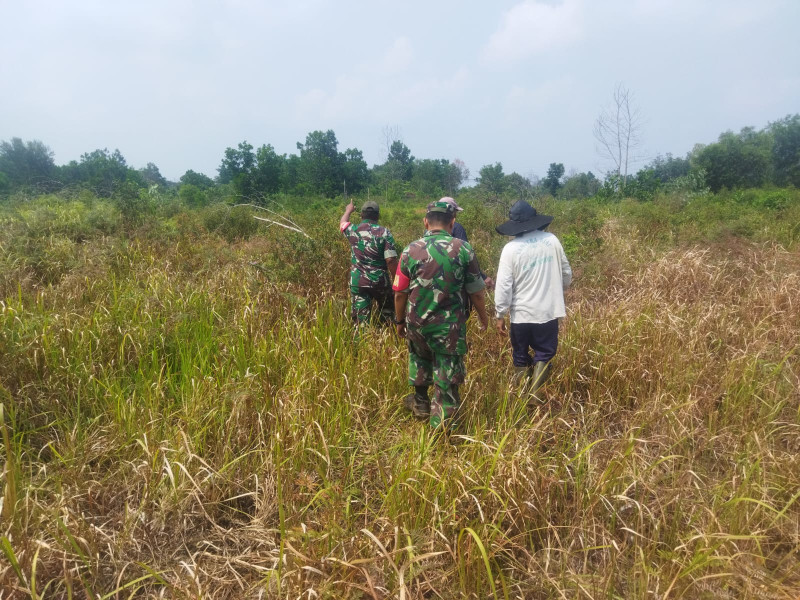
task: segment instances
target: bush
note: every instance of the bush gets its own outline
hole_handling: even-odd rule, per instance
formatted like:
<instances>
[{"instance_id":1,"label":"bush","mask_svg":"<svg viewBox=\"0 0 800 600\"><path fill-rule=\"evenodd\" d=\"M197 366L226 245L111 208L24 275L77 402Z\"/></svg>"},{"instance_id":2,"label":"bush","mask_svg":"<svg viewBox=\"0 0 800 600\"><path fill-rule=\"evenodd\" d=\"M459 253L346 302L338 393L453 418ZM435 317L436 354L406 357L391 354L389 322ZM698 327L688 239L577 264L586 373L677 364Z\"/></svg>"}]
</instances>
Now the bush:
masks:
<instances>
[{"instance_id":1,"label":"bush","mask_svg":"<svg viewBox=\"0 0 800 600\"><path fill-rule=\"evenodd\" d=\"M248 239L258 230L258 221L253 218L251 207L224 204L220 203L212 205L203 210L203 222L207 230L221 236L229 242Z\"/></svg>"}]
</instances>

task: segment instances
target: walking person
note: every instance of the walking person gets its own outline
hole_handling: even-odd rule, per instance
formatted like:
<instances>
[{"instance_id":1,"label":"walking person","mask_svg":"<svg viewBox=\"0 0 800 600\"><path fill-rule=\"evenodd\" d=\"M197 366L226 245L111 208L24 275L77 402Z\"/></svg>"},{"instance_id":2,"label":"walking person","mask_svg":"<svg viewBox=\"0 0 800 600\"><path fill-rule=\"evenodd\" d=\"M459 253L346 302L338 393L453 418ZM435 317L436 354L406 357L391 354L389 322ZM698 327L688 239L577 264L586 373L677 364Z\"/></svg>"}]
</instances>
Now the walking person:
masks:
<instances>
[{"instance_id":1,"label":"walking person","mask_svg":"<svg viewBox=\"0 0 800 600\"><path fill-rule=\"evenodd\" d=\"M374 301L381 322L388 323L394 318L393 294L391 288L391 276L396 270L398 261L394 238L388 229L378 224L380 213L379 205L373 201L366 201L361 208L361 223L355 224L350 222L350 217L356 209L351 199L340 220L340 230L349 242L351 250L350 284L351 302L351 318L355 326L370 322Z\"/></svg>"},{"instance_id":2,"label":"walking person","mask_svg":"<svg viewBox=\"0 0 800 600\"><path fill-rule=\"evenodd\" d=\"M485 330L488 324L484 293L485 285L473 250L469 244L452 236L456 212L452 205L439 201L428 205L424 220L425 234L403 250L394 282L396 323L398 334L407 339L409 352L409 382L416 390L405 398L404 404L417 417L428 418L431 428L452 428L455 416L461 402L458 387L464 382L465 374L464 356L467 352L466 337L467 311L464 300L465 291L477 310L481 330ZM435 386L433 399L428 396L428 387Z\"/></svg>"},{"instance_id":3,"label":"walking person","mask_svg":"<svg viewBox=\"0 0 800 600\"><path fill-rule=\"evenodd\" d=\"M452 235L454 237L462 240L468 242L468 236L466 231L462 224L455 220ZM454 199L450 197L442 197L439 202L445 202L452 205L455 208L456 214L463 211L464 209L458 205ZM485 283L488 290L494 290L494 280L481 270L481 276Z\"/></svg>"},{"instance_id":4,"label":"walking person","mask_svg":"<svg viewBox=\"0 0 800 600\"><path fill-rule=\"evenodd\" d=\"M550 362L557 352L558 340L558 319L566 316L564 294L572 279L572 271L558 238L545 230L554 217L539 214L528 202L520 200L511 207L508 221L495 228L500 235L515 236L503 248L497 273L495 293L496 327L501 334L506 334L505 316L509 314L513 364L515 371L515 379L525 387L529 386L534 400L538 401L537 391L550 375ZM532 358L529 352L530 348L534 353Z\"/></svg>"}]
</instances>

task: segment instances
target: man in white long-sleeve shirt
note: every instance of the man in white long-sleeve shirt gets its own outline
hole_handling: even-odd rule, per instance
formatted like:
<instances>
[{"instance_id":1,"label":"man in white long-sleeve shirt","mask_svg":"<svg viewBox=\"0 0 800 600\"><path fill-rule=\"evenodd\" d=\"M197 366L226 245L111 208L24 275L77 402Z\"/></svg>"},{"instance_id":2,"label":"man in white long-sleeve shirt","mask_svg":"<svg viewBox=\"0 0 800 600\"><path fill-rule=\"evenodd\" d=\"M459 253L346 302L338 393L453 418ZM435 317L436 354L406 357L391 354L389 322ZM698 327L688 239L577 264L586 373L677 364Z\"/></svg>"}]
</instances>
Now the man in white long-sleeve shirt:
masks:
<instances>
[{"instance_id":1,"label":"man in white long-sleeve shirt","mask_svg":"<svg viewBox=\"0 0 800 600\"><path fill-rule=\"evenodd\" d=\"M516 237L507 243L502 252L496 278L495 301L497 331L506 334L505 316L510 315L510 335L515 376L519 381L526 377L530 380L533 396L549 375L551 359L556 355L558 340L558 319L565 316L564 290L570 285L572 278L571 268L558 238L544 230L554 217L539 214L526 201L518 201L510 210L510 219L496 228L499 234ZM534 357L530 356L529 349L534 350Z\"/></svg>"}]
</instances>

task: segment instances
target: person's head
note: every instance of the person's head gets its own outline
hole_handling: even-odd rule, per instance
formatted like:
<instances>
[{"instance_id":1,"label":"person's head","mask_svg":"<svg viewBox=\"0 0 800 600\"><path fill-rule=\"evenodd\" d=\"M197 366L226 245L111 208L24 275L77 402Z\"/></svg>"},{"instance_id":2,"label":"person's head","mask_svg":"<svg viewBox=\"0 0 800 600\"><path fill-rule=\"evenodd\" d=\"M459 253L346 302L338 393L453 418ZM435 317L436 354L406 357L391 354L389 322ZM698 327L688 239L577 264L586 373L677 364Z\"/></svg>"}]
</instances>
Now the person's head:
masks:
<instances>
[{"instance_id":1,"label":"person's head","mask_svg":"<svg viewBox=\"0 0 800 600\"><path fill-rule=\"evenodd\" d=\"M373 221L377 221L380 215L380 211L379 207L377 203L373 201L367 201L362 205L361 210L361 215L362 219Z\"/></svg>"},{"instance_id":2,"label":"person's head","mask_svg":"<svg viewBox=\"0 0 800 600\"><path fill-rule=\"evenodd\" d=\"M424 219L424 223L426 230L433 230L437 229L446 231L452 233L455 217L456 210L453 205L440 200L436 202L430 203L427 207L427 212Z\"/></svg>"},{"instance_id":3,"label":"person's head","mask_svg":"<svg viewBox=\"0 0 800 600\"><path fill-rule=\"evenodd\" d=\"M529 203L523 200L519 200L511 208L509 212L509 220L502 224L496 227L496 231L502 235L513 236L519 236L532 231L545 229L553 219L553 217L539 214Z\"/></svg>"}]
</instances>

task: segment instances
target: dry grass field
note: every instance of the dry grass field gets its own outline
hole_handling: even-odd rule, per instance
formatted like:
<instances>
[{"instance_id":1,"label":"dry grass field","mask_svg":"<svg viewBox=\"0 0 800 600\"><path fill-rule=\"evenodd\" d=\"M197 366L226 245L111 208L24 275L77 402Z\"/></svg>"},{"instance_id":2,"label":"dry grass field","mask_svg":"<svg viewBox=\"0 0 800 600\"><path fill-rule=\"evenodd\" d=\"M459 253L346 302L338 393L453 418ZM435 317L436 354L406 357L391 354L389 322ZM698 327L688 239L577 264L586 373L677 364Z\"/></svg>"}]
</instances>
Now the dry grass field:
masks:
<instances>
[{"instance_id":1,"label":"dry grass field","mask_svg":"<svg viewBox=\"0 0 800 600\"><path fill-rule=\"evenodd\" d=\"M98 200L48 198L0 205L0 391L3 474L0 520L0 598L592 598L749 598L790 600L800 597L800 281L800 202L795 191L788 206L772 213L718 202L676 204L676 199L602 206L567 203L547 205L576 272L552 377L545 388L546 403L532 413L509 385L512 371L508 341L470 325L464 425L451 444L436 438L400 406L407 389L405 344L392 331L373 327L357 340L347 319L346 272L350 253L338 236L338 207L298 213L297 220L313 240L276 227L251 230L246 209L165 212L132 229L121 224L114 208ZM485 269L493 273L503 240L492 231L503 215L469 202L463 217ZM399 243L406 243L421 233L417 207L399 204L384 211Z\"/></svg>"}]
</instances>

